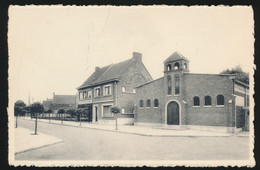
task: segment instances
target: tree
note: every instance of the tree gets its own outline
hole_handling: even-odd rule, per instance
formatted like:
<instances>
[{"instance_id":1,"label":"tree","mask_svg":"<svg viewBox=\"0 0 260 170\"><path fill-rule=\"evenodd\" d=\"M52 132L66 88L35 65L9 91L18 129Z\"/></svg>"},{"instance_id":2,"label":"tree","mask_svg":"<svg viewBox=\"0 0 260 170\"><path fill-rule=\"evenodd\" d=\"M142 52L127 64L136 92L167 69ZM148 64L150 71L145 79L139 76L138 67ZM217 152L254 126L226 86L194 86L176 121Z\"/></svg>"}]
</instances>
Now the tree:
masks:
<instances>
[{"instance_id":1,"label":"tree","mask_svg":"<svg viewBox=\"0 0 260 170\"><path fill-rule=\"evenodd\" d=\"M49 109L48 108L47 113L52 113L52 111L53 110Z\"/></svg>"},{"instance_id":2,"label":"tree","mask_svg":"<svg viewBox=\"0 0 260 170\"><path fill-rule=\"evenodd\" d=\"M61 115L63 115L65 112L65 110L61 108L61 109L58 110L59 115ZM61 118L61 116L60 117L61 121L62 124L63 122L63 118Z\"/></svg>"},{"instance_id":3,"label":"tree","mask_svg":"<svg viewBox=\"0 0 260 170\"><path fill-rule=\"evenodd\" d=\"M14 114L16 117L16 126L15 126L17 129L18 119L19 114L20 115L24 115L26 111L23 109L26 107L25 103L21 100L17 100L14 105Z\"/></svg>"},{"instance_id":4,"label":"tree","mask_svg":"<svg viewBox=\"0 0 260 170\"><path fill-rule=\"evenodd\" d=\"M59 109L58 112L59 113L61 114L65 113L65 110L63 109Z\"/></svg>"},{"instance_id":5,"label":"tree","mask_svg":"<svg viewBox=\"0 0 260 170\"><path fill-rule=\"evenodd\" d=\"M112 107L111 108L111 112L116 115L116 131L118 129L117 122L117 114L121 112L119 111L122 109L118 108L120 107L114 106Z\"/></svg>"},{"instance_id":6,"label":"tree","mask_svg":"<svg viewBox=\"0 0 260 170\"><path fill-rule=\"evenodd\" d=\"M77 109L76 112L77 116L77 120L80 121L82 113L83 113L83 110L81 109Z\"/></svg>"},{"instance_id":7,"label":"tree","mask_svg":"<svg viewBox=\"0 0 260 170\"><path fill-rule=\"evenodd\" d=\"M240 65L236 66L235 68L223 70L220 74L235 74L235 79L240 81L246 84L249 84L249 74L248 72L244 72L241 67Z\"/></svg>"},{"instance_id":8,"label":"tree","mask_svg":"<svg viewBox=\"0 0 260 170\"><path fill-rule=\"evenodd\" d=\"M39 113L43 113L44 109L42 104L38 102L33 103L30 107L30 112L33 114Z\"/></svg>"},{"instance_id":9,"label":"tree","mask_svg":"<svg viewBox=\"0 0 260 170\"><path fill-rule=\"evenodd\" d=\"M35 134L37 134L37 115L38 113L42 113L44 110L43 105L41 103L37 102L33 103L30 107L30 111L32 115L33 113L36 117L35 122Z\"/></svg>"},{"instance_id":10,"label":"tree","mask_svg":"<svg viewBox=\"0 0 260 170\"><path fill-rule=\"evenodd\" d=\"M71 118L72 117L76 116L76 110L74 109L70 109L66 111L68 112L66 113L70 114Z\"/></svg>"},{"instance_id":11,"label":"tree","mask_svg":"<svg viewBox=\"0 0 260 170\"><path fill-rule=\"evenodd\" d=\"M14 111L15 116L21 115L25 112L22 111L25 109L26 105L22 100L18 100L15 102L14 109L15 113Z\"/></svg>"}]
</instances>

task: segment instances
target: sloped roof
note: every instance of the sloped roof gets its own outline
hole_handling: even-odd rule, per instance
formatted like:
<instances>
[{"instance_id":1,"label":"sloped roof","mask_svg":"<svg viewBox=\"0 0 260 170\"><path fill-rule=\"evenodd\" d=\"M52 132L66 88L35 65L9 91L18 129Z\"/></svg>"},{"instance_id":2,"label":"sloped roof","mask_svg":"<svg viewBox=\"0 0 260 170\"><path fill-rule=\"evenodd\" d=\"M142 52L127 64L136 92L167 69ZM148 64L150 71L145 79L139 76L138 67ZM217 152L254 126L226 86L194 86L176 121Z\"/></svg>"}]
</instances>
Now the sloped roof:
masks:
<instances>
[{"instance_id":1,"label":"sloped roof","mask_svg":"<svg viewBox=\"0 0 260 170\"><path fill-rule=\"evenodd\" d=\"M77 88L80 88L92 85L93 84L99 79L97 78L101 78L99 77L112 65L108 65L108 66L103 67L96 70L95 69L95 73L94 71L91 76L79 87Z\"/></svg>"},{"instance_id":2,"label":"sloped roof","mask_svg":"<svg viewBox=\"0 0 260 170\"><path fill-rule=\"evenodd\" d=\"M163 81L163 78L165 77L161 77L161 78L156 79L143 84L136 87L134 88L138 88L146 85L152 83L159 81Z\"/></svg>"},{"instance_id":3,"label":"sloped roof","mask_svg":"<svg viewBox=\"0 0 260 170\"><path fill-rule=\"evenodd\" d=\"M187 58L182 55L177 51L175 52L164 61L164 63L169 62L170 62L183 59L184 60L189 61Z\"/></svg>"},{"instance_id":4,"label":"sloped roof","mask_svg":"<svg viewBox=\"0 0 260 170\"><path fill-rule=\"evenodd\" d=\"M78 89L83 88L89 86L95 85L103 82L110 81L118 79L120 79L124 72L131 64L134 60L132 57L131 59L118 63L109 65L98 69L81 85Z\"/></svg>"},{"instance_id":5,"label":"sloped roof","mask_svg":"<svg viewBox=\"0 0 260 170\"><path fill-rule=\"evenodd\" d=\"M55 104L76 104L76 95L55 95L54 94L52 103Z\"/></svg>"}]
</instances>

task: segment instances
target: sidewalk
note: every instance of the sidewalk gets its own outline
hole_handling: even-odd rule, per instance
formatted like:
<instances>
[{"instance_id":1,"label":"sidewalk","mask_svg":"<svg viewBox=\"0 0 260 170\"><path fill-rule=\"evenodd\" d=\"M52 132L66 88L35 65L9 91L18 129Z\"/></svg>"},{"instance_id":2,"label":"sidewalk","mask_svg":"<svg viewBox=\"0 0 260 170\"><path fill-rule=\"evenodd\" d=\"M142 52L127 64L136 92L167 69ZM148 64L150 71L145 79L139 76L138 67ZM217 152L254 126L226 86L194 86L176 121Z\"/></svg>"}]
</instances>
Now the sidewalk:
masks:
<instances>
[{"instance_id":1,"label":"sidewalk","mask_svg":"<svg viewBox=\"0 0 260 170\"><path fill-rule=\"evenodd\" d=\"M57 124L61 125L79 127L83 128L87 128L101 130L125 133L142 135L145 136L169 137L174 137L172 136L179 137L224 137L236 135L237 134L232 134L221 132L203 131L199 130L183 129L173 129L157 128L138 126L124 125L118 126L118 130L115 130L115 125L91 124L93 123L83 122L82 121L80 126L80 122L67 121L63 121L63 125L60 120L51 120L50 123L53 124ZM41 119L39 122L49 123L49 119ZM35 121L35 119L27 118L25 118L26 120Z\"/></svg>"},{"instance_id":2,"label":"sidewalk","mask_svg":"<svg viewBox=\"0 0 260 170\"><path fill-rule=\"evenodd\" d=\"M63 142L62 140L55 137L50 136L42 133L38 133L36 136L32 130L31 130L19 127L17 128L15 128L15 154L16 154L39 148L40 148L58 143Z\"/></svg>"}]
</instances>

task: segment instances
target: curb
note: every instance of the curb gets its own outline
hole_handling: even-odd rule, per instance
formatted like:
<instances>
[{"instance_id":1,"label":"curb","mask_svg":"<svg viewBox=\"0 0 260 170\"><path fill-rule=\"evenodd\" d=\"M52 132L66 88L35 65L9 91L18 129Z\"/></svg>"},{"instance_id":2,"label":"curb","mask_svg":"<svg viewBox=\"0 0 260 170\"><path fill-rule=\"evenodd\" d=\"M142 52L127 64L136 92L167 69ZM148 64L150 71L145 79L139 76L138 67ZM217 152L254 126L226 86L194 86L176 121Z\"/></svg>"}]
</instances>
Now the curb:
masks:
<instances>
[{"instance_id":1,"label":"curb","mask_svg":"<svg viewBox=\"0 0 260 170\"><path fill-rule=\"evenodd\" d=\"M215 136L213 135L214 136L209 135L211 136L196 135L198 136L188 135L158 135L146 134L134 132L129 132L117 130L104 129L92 127L88 127L80 126L65 124L53 123L54 122L49 123L49 122L40 121L40 123L47 123L56 125L60 125L74 127L81 128L85 128L97 130L107 131L121 133L137 135L143 136L156 137L189 137L193 138L200 137L229 137L236 136L238 135L232 134ZM34 121L36 120L32 120L24 119L22 120ZM239 137L247 137L249 136L237 136Z\"/></svg>"},{"instance_id":2,"label":"curb","mask_svg":"<svg viewBox=\"0 0 260 170\"><path fill-rule=\"evenodd\" d=\"M60 141L58 141L50 144L42 145L44 146L35 147L27 149L17 152L15 152L15 155L30 151L42 148L53 145L60 143L61 143L65 142L62 140Z\"/></svg>"}]
</instances>

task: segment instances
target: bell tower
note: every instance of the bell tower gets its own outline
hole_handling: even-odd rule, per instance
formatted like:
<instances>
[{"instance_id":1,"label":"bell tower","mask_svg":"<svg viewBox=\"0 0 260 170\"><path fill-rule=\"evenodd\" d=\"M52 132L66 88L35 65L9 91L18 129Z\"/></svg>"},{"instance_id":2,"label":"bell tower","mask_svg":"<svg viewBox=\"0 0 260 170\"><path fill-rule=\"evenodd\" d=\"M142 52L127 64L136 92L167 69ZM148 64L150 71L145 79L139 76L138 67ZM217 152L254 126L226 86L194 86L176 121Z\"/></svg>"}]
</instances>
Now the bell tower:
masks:
<instances>
[{"instance_id":1,"label":"bell tower","mask_svg":"<svg viewBox=\"0 0 260 170\"><path fill-rule=\"evenodd\" d=\"M169 96L180 96L182 95L183 77L183 73L188 72L189 72L189 60L183 56L178 52L174 52L172 55L167 58L164 62L164 78L166 93Z\"/></svg>"}]
</instances>

